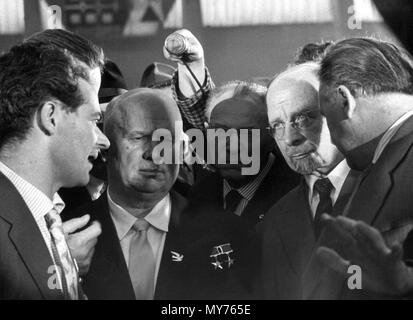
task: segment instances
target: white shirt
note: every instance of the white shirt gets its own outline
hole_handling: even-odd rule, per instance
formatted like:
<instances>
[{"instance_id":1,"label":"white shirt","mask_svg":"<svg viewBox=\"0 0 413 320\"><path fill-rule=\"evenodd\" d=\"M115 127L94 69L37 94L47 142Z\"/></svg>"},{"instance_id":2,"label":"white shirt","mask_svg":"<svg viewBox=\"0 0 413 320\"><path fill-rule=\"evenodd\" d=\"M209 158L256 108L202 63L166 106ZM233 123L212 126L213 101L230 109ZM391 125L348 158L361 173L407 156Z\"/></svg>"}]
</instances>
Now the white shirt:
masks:
<instances>
[{"instance_id":1,"label":"white shirt","mask_svg":"<svg viewBox=\"0 0 413 320\"><path fill-rule=\"evenodd\" d=\"M378 160L386 147L391 140L398 131L403 124L412 116L413 116L413 110L406 113L395 122L385 133L379 142L378 146L376 148L372 163L375 164Z\"/></svg>"},{"instance_id":2,"label":"white shirt","mask_svg":"<svg viewBox=\"0 0 413 320\"><path fill-rule=\"evenodd\" d=\"M171 214L171 203L170 196L169 194L156 204L156 205L144 218L150 225L147 233L148 241L153 251L154 256L156 259L156 266L154 282L154 287L156 287L157 279L165 241L168 230L169 222ZM108 187L108 198L109 210L117 232L121 247L126 263L129 269L129 255L130 243L134 232L130 230L138 219L113 201L110 196L110 191Z\"/></svg>"},{"instance_id":3,"label":"white shirt","mask_svg":"<svg viewBox=\"0 0 413 320\"><path fill-rule=\"evenodd\" d=\"M326 176L322 178L328 178L332 184L333 188L331 192L331 197L333 206L337 200L343 185L346 179L349 172L350 172L350 168L345 160L343 160ZM314 218L320 199L318 192L314 191L314 184L320 177L313 175L305 175L305 180L309 188L308 200L309 202L313 218Z\"/></svg>"},{"instance_id":4,"label":"white shirt","mask_svg":"<svg viewBox=\"0 0 413 320\"><path fill-rule=\"evenodd\" d=\"M28 182L0 161L0 171L11 181L23 199L32 214L42 236L49 251L50 256L56 267L56 265L53 256L51 242L51 237L45 220L45 216L54 206L60 214L64 208L65 204L57 193L54 194L53 201L41 191L30 183Z\"/></svg>"}]
</instances>

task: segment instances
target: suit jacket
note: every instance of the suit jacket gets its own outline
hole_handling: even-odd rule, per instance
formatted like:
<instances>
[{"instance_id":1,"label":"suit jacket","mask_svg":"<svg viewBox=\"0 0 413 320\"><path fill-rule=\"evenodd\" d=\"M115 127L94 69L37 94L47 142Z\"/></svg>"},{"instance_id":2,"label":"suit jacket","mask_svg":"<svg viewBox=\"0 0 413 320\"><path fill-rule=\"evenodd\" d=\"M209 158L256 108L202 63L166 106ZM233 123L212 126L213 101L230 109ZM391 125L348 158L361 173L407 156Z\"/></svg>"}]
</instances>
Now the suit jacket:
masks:
<instances>
[{"instance_id":1,"label":"suit jacket","mask_svg":"<svg viewBox=\"0 0 413 320\"><path fill-rule=\"evenodd\" d=\"M404 242L413 222L413 198L411 192L413 181L413 118L409 118L401 127L384 150L378 162L362 175L359 186L344 214L352 219L363 221L379 230L389 244L396 242ZM387 298L370 293L365 290L348 290L346 278L334 272L323 267L314 255L306 271L305 282L304 298L311 299L356 299ZM331 230L325 229L319 240L318 246L329 246L343 255L342 244L337 242ZM406 256L412 256L412 252L406 252Z\"/></svg>"},{"instance_id":2,"label":"suit jacket","mask_svg":"<svg viewBox=\"0 0 413 320\"><path fill-rule=\"evenodd\" d=\"M275 160L271 168L256 191L253 197L249 202L247 206L241 214L241 218L247 222L251 227L255 227L256 223L260 221L271 207L281 198L298 184L301 177L290 169L281 155L276 155ZM195 187L190 198L192 202L197 203L200 208L207 206L216 211L223 211L223 178L217 173L213 173L209 175Z\"/></svg>"},{"instance_id":3,"label":"suit jacket","mask_svg":"<svg viewBox=\"0 0 413 320\"><path fill-rule=\"evenodd\" d=\"M48 285L54 282L52 278L54 273L53 262L40 231L29 209L20 195L14 186L4 175L0 173L0 192L1 196L0 207L0 300L5 299L62 299L64 298L60 290Z\"/></svg>"},{"instance_id":4,"label":"suit jacket","mask_svg":"<svg viewBox=\"0 0 413 320\"><path fill-rule=\"evenodd\" d=\"M171 215L160 266L155 291L155 299L159 300L168 299L201 299L238 298L243 297L245 291L242 283L235 274L237 269L231 270L227 268L220 270L214 270L210 255L214 246L232 242L234 251L238 251L239 245L235 239L239 237L239 233L227 231L232 222L221 223L213 219L204 222L205 217L191 215L193 209L187 208L187 201L176 192L171 191ZM91 215L91 220L97 220L101 223L102 231L97 243L89 271L84 278L83 288L89 299L134 300L135 296L127 267L113 221L110 214L108 206L107 193L104 193L99 199L67 215L65 219L81 216L87 213ZM183 254L183 262L172 261L172 251Z\"/></svg>"},{"instance_id":5,"label":"suit jacket","mask_svg":"<svg viewBox=\"0 0 413 320\"><path fill-rule=\"evenodd\" d=\"M273 206L268 212L266 216L257 226L257 232L261 261L260 272L259 270L255 290L258 297L265 299L302 299L302 277L316 243L313 224L313 219L308 199L308 187L303 177L301 183ZM354 171L350 171L343 185L332 212L333 216L340 214L345 206L353 189L358 174Z\"/></svg>"}]
</instances>

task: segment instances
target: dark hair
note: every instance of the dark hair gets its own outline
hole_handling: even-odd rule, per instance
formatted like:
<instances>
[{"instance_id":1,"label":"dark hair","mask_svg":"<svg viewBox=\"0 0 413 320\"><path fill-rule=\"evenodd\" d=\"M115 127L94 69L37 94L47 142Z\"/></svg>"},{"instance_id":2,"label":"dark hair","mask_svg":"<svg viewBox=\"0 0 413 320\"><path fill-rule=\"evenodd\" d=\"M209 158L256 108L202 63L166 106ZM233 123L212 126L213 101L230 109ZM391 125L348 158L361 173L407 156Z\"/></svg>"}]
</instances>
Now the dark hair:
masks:
<instances>
[{"instance_id":1,"label":"dark hair","mask_svg":"<svg viewBox=\"0 0 413 320\"><path fill-rule=\"evenodd\" d=\"M25 43L41 46L52 46L63 50L67 50L73 57L82 62L92 69L98 67L102 69L104 62L104 57L103 50L87 39L75 33L66 30L58 29L50 29L36 33L24 40Z\"/></svg>"},{"instance_id":2,"label":"dark hair","mask_svg":"<svg viewBox=\"0 0 413 320\"><path fill-rule=\"evenodd\" d=\"M390 43L370 38L354 38L344 40L330 47L325 57L321 63L321 67L319 74L321 82L331 86L346 85L355 97L361 93L367 95L373 95L385 92L397 92L409 94L413 94L413 66L411 58L407 52Z\"/></svg>"},{"instance_id":3,"label":"dark hair","mask_svg":"<svg viewBox=\"0 0 413 320\"><path fill-rule=\"evenodd\" d=\"M322 60L325 54L327 49L334 43L332 42L324 42L322 43L310 43L301 48L299 48L295 55L294 63L292 64L297 65L308 62L318 62Z\"/></svg>"},{"instance_id":4,"label":"dark hair","mask_svg":"<svg viewBox=\"0 0 413 320\"><path fill-rule=\"evenodd\" d=\"M88 70L86 66L64 51L53 47L42 47L32 43L24 43L12 47L9 52L0 57L0 148L7 143L23 140L33 124L33 119L35 114L47 100L56 99L62 102L69 111L75 111L84 101L78 89L78 81L80 77L88 81Z\"/></svg>"}]
</instances>

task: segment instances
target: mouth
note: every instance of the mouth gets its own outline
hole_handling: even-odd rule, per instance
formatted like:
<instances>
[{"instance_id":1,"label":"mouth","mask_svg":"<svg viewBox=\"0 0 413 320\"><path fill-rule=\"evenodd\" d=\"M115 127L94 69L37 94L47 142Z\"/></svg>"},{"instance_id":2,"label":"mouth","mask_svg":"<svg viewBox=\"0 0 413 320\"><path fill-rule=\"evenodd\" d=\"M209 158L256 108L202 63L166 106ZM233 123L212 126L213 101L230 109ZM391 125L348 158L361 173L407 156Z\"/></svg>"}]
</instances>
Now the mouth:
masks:
<instances>
[{"instance_id":1,"label":"mouth","mask_svg":"<svg viewBox=\"0 0 413 320\"><path fill-rule=\"evenodd\" d=\"M310 156L312 152L306 152L304 153L299 153L291 155L290 157L295 160L300 160L306 158Z\"/></svg>"}]
</instances>

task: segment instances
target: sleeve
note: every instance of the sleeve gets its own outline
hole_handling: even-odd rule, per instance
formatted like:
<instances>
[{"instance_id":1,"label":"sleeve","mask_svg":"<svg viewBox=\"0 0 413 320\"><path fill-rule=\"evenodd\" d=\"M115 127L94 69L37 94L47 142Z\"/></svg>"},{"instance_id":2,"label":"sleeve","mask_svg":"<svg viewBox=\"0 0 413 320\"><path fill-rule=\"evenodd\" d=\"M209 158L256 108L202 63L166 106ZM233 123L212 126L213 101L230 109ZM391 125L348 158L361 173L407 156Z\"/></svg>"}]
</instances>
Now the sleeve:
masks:
<instances>
[{"instance_id":1,"label":"sleeve","mask_svg":"<svg viewBox=\"0 0 413 320\"><path fill-rule=\"evenodd\" d=\"M172 91L173 97L177 103L181 113L190 124L192 126L200 129L204 129L204 124L207 120L205 114L206 102L210 95L211 91L215 86L207 68L205 68L206 76L205 82L202 86L202 90L198 90L193 96L189 97L185 97L180 91L179 87L178 74L178 70L174 73L172 81Z\"/></svg>"}]
</instances>

